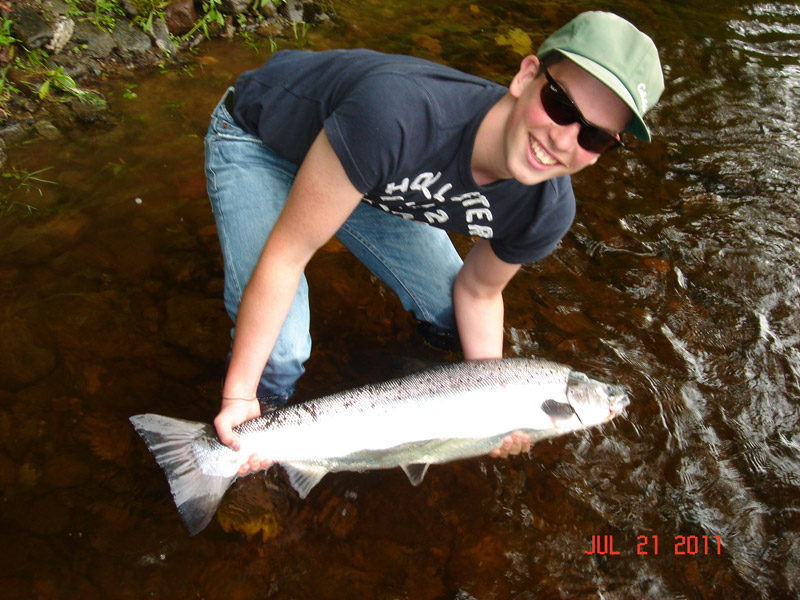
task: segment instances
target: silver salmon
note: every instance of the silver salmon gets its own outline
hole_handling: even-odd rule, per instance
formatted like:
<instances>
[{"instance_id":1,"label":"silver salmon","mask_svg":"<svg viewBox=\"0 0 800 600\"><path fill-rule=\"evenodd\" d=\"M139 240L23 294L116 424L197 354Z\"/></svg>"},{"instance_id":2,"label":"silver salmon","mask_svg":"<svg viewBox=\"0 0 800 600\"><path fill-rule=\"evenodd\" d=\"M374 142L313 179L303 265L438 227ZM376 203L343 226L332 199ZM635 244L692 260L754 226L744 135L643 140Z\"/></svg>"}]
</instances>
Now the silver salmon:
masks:
<instances>
[{"instance_id":1,"label":"silver salmon","mask_svg":"<svg viewBox=\"0 0 800 600\"><path fill-rule=\"evenodd\" d=\"M508 359L462 362L438 366L398 378L275 409L234 429L239 435L241 449L236 452L220 442L212 425L149 414L133 416L130 420L166 474L178 511L191 536L202 530L213 517L224 494L237 477L237 470L253 453L282 465L301 499L329 472L356 471L402 467L413 486L421 483L430 465L486 454L500 446L504 437L517 430L526 431L534 442L604 423L619 414L629 402L623 387L597 381L564 365L537 359Z\"/></svg>"}]
</instances>

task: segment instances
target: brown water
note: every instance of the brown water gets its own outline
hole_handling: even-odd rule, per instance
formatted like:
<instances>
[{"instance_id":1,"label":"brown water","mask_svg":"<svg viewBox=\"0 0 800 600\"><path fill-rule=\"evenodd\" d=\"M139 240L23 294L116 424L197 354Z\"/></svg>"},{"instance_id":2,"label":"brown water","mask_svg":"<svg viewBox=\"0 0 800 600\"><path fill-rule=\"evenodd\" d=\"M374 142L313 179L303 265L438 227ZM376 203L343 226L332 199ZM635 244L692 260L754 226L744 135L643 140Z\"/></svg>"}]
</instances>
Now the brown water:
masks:
<instances>
[{"instance_id":1,"label":"brown water","mask_svg":"<svg viewBox=\"0 0 800 600\"><path fill-rule=\"evenodd\" d=\"M207 421L216 413L230 326L222 307L222 269L202 169L202 140L211 108L239 72L268 58L238 40L205 44L191 69L139 74L109 90L115 125L70 132L62 140L12 149L0 226L0 592L3 598L278 598L283 599L798 598L800 574L800 365L797 182L800 178L800 10L793 3L583 2L372 2L338 1L339 21L309 31L304 45L316 49L360 46L424 56L507 83L530 38L533 43L584 8L608 8L632 19L656 38L665 65L667 92L653 115L655 143L605 158L574 180L580 207L574 227L554 256L524 269L507 291L507 355L545 356L631 388L629 416L603 428L536 445L530 457L473 460L432 468L422 486L411 488L401 470L329 476L301 503L275 473L239 480L207 530L192 539L183 531L163 476L126 420L132 413L153 412ZM393 356L454 359L425 347L397 302L336 244L330 244L310 265L315 350L297 397L305 398L396 375ZM49 184L22 177L39 169ZM135 100L122 96L127 84L135 85ZM586 554L596 542L610 554Z\"/></svg>"}]
</instances>

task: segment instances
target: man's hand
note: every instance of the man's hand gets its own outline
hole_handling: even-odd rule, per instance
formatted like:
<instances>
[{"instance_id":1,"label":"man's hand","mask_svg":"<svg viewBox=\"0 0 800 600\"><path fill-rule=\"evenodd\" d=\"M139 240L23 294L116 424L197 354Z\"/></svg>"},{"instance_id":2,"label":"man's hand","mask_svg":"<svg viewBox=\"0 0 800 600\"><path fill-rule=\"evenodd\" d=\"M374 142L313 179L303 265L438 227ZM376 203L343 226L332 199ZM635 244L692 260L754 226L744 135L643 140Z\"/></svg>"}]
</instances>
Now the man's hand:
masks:
<instances>
[{"instance_id":1,"label":"man's hand","mask_svg":"<svg viewBox=\"0 0 800 600\"><path fill-rule=\"evenodd\" d=\"M512 455L517 455L523 452L528 452L531 447L531 441L529 435L522 431L514 431L511 435L504 438L502 445L498 448L490 452L489 456L493 458L506 458Z\"/></svg>"},{"instance_id":2,"label":"man's hand","mask_svg":"<svg viewBox=\"0 0 800 600\"><path fill-rule=\"evenodd\" d=\"M241 447L238 437L231 429L246 421L258 417L261 413L258 399L223 398L221 410L215 419L214 424L221 442L237 452ZM268 468L273 461L262 459L254 454L249 457L248 461L239 468L238 475L242 476L246 474Z\"/></svg>"}]
</instances>

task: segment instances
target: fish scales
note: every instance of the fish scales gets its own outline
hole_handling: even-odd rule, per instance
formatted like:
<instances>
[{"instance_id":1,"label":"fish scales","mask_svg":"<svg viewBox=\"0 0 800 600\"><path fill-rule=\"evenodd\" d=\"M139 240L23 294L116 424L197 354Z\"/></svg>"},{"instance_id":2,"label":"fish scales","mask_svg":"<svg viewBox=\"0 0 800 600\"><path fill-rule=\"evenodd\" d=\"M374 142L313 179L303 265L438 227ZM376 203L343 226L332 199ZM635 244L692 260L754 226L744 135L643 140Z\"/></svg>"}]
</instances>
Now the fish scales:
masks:
<instances>
[{"instance_id":1,"label":"fish scales","mask_svg":"<svg viewBox=\"0 0 800 600\"><path fill-rule=\"evenodd\" d=\"M420 441L464 435L476 438L507 433L521 426L520 413L531 405L525 397L521 407L519 396L508 393L512 386L534 382L541 387L547 384L553 394L565 396L569 369L554 365L531 372L522 369L514 369L503 381L496 376L500 371L479 363L463 363L457 368L436 368L423 373L334 395L313 402L316 418L309 422L303 405L291 407L272 418L268 415L249 423L245 432L252 433L251 448L242 448L244 453L253 452L272 457L281 462L313 459L321 455L320 445L338 456L350 454L357 449L383 450L408 441ZM305 435L314 439L310 444L292 430L301 428ZM501 383L506 393L503 397L491 396ZM487 413L479 420L470 416L480 409ZM282 429L289 439L275 434ZM358 467L352 460L348 460L349 467ZM527 425L533 429L534 423L529 421ZM508 422L504 428L498 422Z\"/></svg>"},{"instance_id":2,"label":"fish scales","mask_svg":"<svg viewBox=\"0 0 800 600\"><path fill-rule=\"evenodd\" d=\"M401 467L415 486L422 481L429 465L486 454L500 445L505 436L516 430L526 431L534 442L609 421L628 404L623 388L592 379L562 364L532 359L503 359L464 362L438 366L403 377L276 409L237 427L241 448L238 453L220 443L212 426L154 415L137 415L130 419L166 474L180 514L191 534L197 533L210 521L224 493L236 477L238 469L252 453L276 461L287 470L291 483L302 499L329 472Z\"/></svg>"},{"instance_id":3,"label":"fish scales","mask_svg":"<svg viewBox=\"0 0 800 600\"><path fill-rule=\"evenodd\" d=\"M517 382L542 385L546 382L566 387L570 370L562 365L537 360L537 369L526 369L496 368L491 368L492 364L484 364L481 360L469 363L457 363L457 368L437 367L402 378L376 384L369 384L358 389L346 391L270 413L263 417L257 418L240 427L236 431L247 432L271 428L307 425L306 412L319 419L329 414L348 415L351 410L361 413L379 411L384 404L387 410L400 411L403 402L411 404L416 411L420 409L419 404L432 405L434 401L458 397L465 393L474 393L482 389L489 390L500 386L507 387ZM497 376L505 372L509 374L504 380Z\"/></svg>"}]
</instances>

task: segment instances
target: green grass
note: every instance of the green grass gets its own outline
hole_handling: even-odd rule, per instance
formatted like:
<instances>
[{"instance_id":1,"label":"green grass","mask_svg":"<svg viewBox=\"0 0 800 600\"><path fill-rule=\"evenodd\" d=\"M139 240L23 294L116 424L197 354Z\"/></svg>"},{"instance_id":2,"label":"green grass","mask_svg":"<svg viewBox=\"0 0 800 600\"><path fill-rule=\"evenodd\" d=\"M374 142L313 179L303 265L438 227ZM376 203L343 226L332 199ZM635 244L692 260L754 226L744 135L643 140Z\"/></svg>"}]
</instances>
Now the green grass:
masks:
<instances>
[{"instance_id":1,"label":"green grass","mask_svg":"<svg viewBox=\"0 0 800 600\"><path fill-rule=\"evenodd\" d=\"M0 9L0 56L5 56L6 66L0 67L0 123L12 116L12 101L27 89L31 89L33 99L39 102L57 102L72 98L89 103L101 103L105 102L96 92L80 88L63 67L51 64L46 50L26 48L22 42L14 37L12 20ZM72 19L87 21L104 31L113 31L118 18L124 15L119 0L96 0L90 9L85 8L90 4L79 0L65 0L69 8L68 14ZM212 35L213 30L224 28L226 18L222 10L222 0L202 0L202 13L191 30L179 39L187 40L201 30L207 39ZM156 19L164 20L164 11L173 0L131 0L139 13L134 22L145 31L149 31ZM292 23L292 29L297 45L306 45L308 23ZM286 0L255 0L251 10L256 11L268 3L281 4ZM243 33L246 43L256 51L261 47L250 34ZM267 43L271 52L277 51L277 45L270 35ZM124 97L128 99L136 98L132 88L126 91ZM241 14L238 25L243 29L245 17ZM177 45L178 38L173 37L173 43Z\"/></svg>"},{"instance_id":2,"label":"green grass","mask_svg":"<svg viewBox=\"0 0 800 600\"><path fill-rule=\"evenodd\" d=\"M8 182L8 190L0 193L0 214L7 214L17 207L21 207L31 213L39 209L29 203L25 203L10 199L10 195L20 190L27 192L34 190L42 196L41 184L55 184L57 183L43 178L39 175L53 167L47 167L32 172L14 167L10 170L7 170L0 174L0 178Z\"/></svg>"}]
</instances>

